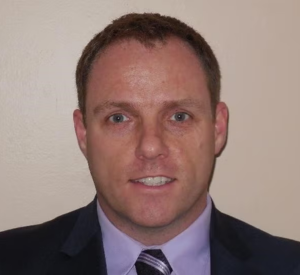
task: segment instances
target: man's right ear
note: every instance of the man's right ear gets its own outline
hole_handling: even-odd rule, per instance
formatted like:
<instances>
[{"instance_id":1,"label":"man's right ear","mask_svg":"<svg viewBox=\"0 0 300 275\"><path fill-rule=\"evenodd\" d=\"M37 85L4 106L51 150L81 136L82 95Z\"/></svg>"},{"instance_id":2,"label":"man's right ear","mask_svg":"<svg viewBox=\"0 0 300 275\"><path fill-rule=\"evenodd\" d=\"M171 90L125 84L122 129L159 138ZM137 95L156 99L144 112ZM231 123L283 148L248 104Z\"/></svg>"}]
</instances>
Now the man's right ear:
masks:
<instances>
[{"instance_id":1,"label":"man's right ear","mask_svg":"<svg viewBox=\"0 0 300 275\"><path fill-rule=\"evenodd\" d=\"M86 129L84 121L83 115L79 109L76 109L73 113L73 118L74 126L77 138L78 144L81 150L85 157L87 157L86 135Z\"/></svg>"}]
</instances>

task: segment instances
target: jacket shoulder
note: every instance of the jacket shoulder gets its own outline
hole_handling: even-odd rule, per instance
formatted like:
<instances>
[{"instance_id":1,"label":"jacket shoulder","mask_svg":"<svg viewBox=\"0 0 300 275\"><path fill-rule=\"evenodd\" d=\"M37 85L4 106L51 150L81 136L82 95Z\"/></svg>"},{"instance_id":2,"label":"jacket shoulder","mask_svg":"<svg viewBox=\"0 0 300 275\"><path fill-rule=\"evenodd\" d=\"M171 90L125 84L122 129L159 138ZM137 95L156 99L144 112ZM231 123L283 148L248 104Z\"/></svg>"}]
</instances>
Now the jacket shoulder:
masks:
<instances>
[{"instance_id":1,"label":"jacket shoulder","mask_svg":"<svg viewBox=\"0 0 300 275\"><path fill-rule=\"evenodd\" d=\"M58 217L50 221L36 225L23 227L0 232L0 274L19 274L17 271L32 270L34 263L37 259L50 258L58 251L66 239L73 227L77 219L80 209L76 210ZM5 272L14 269L17 273L11 273Z\"/></svg>"},{"instance_id":2,"label":"jacket shoulder","mask_svg":"<svg viewBox=\"0 0 300 275\"><path fill-rule=\"evenodd\" d=\"M274 236L242 221L225 214L219 212L222 222L227 224L227 226L248 249L251 255L248 261L249 265L254 266L254 269L259 269L257 267L267 274L271 274L270 271L274 274L294 274L295 270L300 270L300 242L285 238Z\"/></svg>"}]
</instances>

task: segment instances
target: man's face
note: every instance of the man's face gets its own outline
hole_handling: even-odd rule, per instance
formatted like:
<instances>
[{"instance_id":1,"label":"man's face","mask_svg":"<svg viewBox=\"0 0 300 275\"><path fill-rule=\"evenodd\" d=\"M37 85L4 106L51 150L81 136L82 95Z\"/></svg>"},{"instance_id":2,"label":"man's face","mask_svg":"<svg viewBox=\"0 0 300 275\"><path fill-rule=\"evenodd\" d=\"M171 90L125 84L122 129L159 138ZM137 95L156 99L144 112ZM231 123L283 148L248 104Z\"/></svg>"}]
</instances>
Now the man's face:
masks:
<instances>
[{"instance_id":1,"label":"man's face","mask_svg":"<svg viewBox=\"0 0 300 275\"><path fill-rule=\"evenodd\" d=\"M206 196L215 156L223 147L226 137L227 109L225 104L220 103L217 108L216 119L212 116L210 97L204 72L196 56L188 46L174 37L165 44L158 43L152 48L147 48L135 40L124 41L110 46L102 53L92 69L87 87L86 118L86 129L83 125L82 116L78 110L74 112L74 121L80 147L88 161L100 204L109 219L116 225L126 224L143 228L153 228L173 226L184 229L200 215L206 204Z\"/></svg>"}]
</instances>

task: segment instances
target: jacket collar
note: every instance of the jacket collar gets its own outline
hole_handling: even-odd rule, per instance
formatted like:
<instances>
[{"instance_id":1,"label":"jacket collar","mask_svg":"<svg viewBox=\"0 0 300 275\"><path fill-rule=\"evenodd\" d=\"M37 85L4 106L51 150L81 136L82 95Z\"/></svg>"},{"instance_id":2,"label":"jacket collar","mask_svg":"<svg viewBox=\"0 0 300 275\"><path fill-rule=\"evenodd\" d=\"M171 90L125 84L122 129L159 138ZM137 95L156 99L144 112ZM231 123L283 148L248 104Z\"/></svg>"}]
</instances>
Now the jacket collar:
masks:
<instances>
[{"instance_id":1,"label":"jacket collar","mask_svg":"<svg viewBox=\"0 0 300 275\"><path fill-rule=\"evenodd\" d=\"M83 275L87 274L92 275L107 275L104 251L101 234L101 230L98 222L96 206L96 197L90 204L80 210L79 211L79 215L75 224L69 236L63 245L61 251L55 259L54 262L53 267L48 274L51 275Z\"/></svg>"},{"instance_id":2,"label":"jacket collar","mask_svg":"<svg viewBox=\"0 0 300 275\"><path fill-rule=\"evenodd\" d=\"M54 264L55 268L50 271L49 275L82 275L86 274L95 275L107 275L104 251L100 226L98 221L96 197L90 204L80 210L76 223L65 243L63 245L61 251ZM251 252L247 246L239 236L238 232L233 228L230 222L230 218L217 210L214 204L212 206L210 233L211 267L211 275L261 275L259 273L248 266L247 261L251 256Z\"/></svg>"},{"instance_id":3,"label":"jacket collar","mask_svg":"<svg viewBox=\"0 0 300 275\"><path fill-rule=\"evenodd\" d=\"M63 246L61 251L66 254L70 256L75 256L88 244L92 237L94 237L97 233L101 231L98 220L97 215L97 208L96 210L97 201L96 196L93 201L85 207L81 209L77 220L74 227L66 241Z\"/></svg>"},{"instance_id":4,"label":"jacket collar","mask_svg":"<svg viewBox=\"0 0 300 275\"><path fill-rule=\"evenodd\" d=\"M211 275L236 275L240 274L247 275L261 275L258 271L254 270L247 264L247 260L251 258L252 254L250 250L246 244L239 236L238 232L233 227L230 222L231 218L217 210L213 203L211 218L210 238L211 260Z\"/></svg>"}]
</instances>

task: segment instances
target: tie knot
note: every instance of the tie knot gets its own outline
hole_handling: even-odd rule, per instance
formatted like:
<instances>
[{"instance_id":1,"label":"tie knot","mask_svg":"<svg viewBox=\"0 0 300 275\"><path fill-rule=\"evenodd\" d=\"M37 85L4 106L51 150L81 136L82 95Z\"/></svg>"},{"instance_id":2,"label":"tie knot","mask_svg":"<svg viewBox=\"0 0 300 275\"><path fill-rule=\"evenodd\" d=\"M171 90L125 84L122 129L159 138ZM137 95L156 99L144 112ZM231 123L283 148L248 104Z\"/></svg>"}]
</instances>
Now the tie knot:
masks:
<instances>
[{"instance_id":1,"label":"tie knot","mask_svg":"<svg viewBox=\"0 0 300 275\"><path fill-rule=\"evenodd\" d=\"M172 269L168 261L163 253L160 249L155 249L151 250L146 250L142 251L137 260L135 266L136 266L137 274L140 275L170 275L172 271Z\"/></svg>"}]
</instances>

